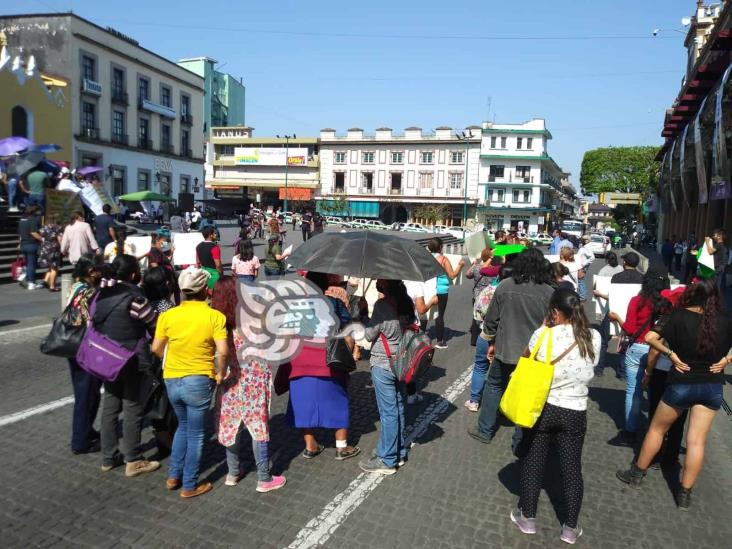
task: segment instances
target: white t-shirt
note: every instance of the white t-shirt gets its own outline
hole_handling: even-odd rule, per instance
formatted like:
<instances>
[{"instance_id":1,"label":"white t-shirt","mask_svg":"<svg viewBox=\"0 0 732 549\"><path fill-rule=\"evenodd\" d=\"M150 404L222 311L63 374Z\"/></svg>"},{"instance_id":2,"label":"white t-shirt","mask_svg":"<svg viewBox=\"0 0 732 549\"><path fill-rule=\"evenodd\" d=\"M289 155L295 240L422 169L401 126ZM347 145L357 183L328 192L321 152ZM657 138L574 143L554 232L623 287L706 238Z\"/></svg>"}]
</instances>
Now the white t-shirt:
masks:
<instances>
[{"instance_id":1,"label":"white t-shirt","mask_svg":"<svg viewBox=\"0 0 732 549\"><path fill-rule=\"evenodd\" d=\"M577 345L570 352L554 365L554 374L548 397L547 402L555 406L580 411L587 410L588 383L594 377L594 367L598 364L599 358L601 339L599 332L591 329L594 359L582 358ZM572 326L568 324L562 324L551 329L552 345L552 360L564 353L575 341ZM537 360L544 360L548 342L549 334L546 335L537 355ZM529 343L529 349L533 350L540 334L545 328L541 327L533 333Z\"/></svg>"},{"instance_id":2,"label":"white t-shirt","mask_svg":"<svg viewBox=\"0 0 732 549\"><path fill-rule=\"evenodd\" d=\"M404 281L405 286L408 294L412 300L414 304L416 310L416 302L419 297L424 298L424 283L419 281ZM415 310L416 318L416 325L421 327L420 315Z\"/></svg>"},{"instance_id":3,"label":"white t-shirt","mask_svg":"<svg viewBox=\"0 0 732 549\"><path fill-rule=\"evenodd\" d=\"M81 191L81 187L79 186L70 179L66 178L62 178L58 183L55 190L62 191L70 191L75 193L79 193Z\"/></svg>"},{"instance_id":4,"label":"white t-shirt","mask_svg":"<svg viewBox=\"0 0 732 549\"><path fill-rule=\"evenodd\" d=\"M569 275L564 276L563 280L569 281L573 286L576 292L578 288L578 272L583 268L576 259L571 262L565 261L560 261L561 264L567 267L569 271Z\"/></svg>"},{"instance_id":5,"label":"white t-shirt","mask_svg":"<svg viewBox=\"0 0 732 549\"><path fill-rule=\"evenodd\" d=\"M609 265L605 265L599 271L596 276L605 277L610 277L623 271L623 267L620 265L613 267Z\"/></svg>"},{"instance_id":6,"label":"white t-shirt","mask_svg":"<svg viewBox=\"0 0 732 549\"><path fill-rule=\"evenodd\" d=\"M575 261L578 259L583 268L593 263L595 259L594 253L585 245L583 245L576 254Z\"/></svg>"}]
</instances>

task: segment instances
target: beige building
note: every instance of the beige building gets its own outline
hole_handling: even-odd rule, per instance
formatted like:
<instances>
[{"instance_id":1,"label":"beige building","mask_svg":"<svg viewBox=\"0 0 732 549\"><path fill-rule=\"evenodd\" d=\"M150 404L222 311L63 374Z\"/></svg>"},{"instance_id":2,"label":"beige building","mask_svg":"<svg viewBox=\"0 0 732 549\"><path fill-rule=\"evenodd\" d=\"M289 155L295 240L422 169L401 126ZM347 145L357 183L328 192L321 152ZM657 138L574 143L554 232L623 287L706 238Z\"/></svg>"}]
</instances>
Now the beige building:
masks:
<instances>
[{"instance_id":1,"label":"beige building","mask_svg":"<svg viewBox=\"0 0 732 549\"><path fill-rule=\"evenodd\" d=\"M206 157L206 189L216 191L220 197L247 198L261 207L279 206L289 210L302 208L304 203L310 203L320 183L318 138L290 136L253 137L254 128L244 126L211 128ZM285 198L288 203L285 208Z\"/></svg>"},{"instance_id":2,"label":"beige building","mask_svg":"<svg viewBox=\"0 0 732 549\"><path fill-rule=\"evenodd\" d=\"M74 167L97 165L104 168L100 175L113 196L141 190L150 190L178 197L178 193L193 192L198 199L203 197L203 78L143 47L135 40L109 27L103 28L72 13L0 16L0 30L5 33L9 47L22 50L27 55L33 55L40 70L69 80L70 86L66 95L71 107L72 150L62 151Z\"/></svg>"}]
</instances>

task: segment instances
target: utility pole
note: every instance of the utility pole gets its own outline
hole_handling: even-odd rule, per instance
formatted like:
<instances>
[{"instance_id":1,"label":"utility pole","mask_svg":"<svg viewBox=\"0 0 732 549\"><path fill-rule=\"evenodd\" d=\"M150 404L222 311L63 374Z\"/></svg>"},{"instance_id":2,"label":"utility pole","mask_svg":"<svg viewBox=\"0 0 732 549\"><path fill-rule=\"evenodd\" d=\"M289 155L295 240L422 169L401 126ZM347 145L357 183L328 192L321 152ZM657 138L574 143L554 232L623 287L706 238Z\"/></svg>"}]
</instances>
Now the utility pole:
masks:
<instances>
[{"instance_id":1,"label":"utility pole","mask_svg":"<svg viewBox=\"0 0 732 549\"><path fill-rule=\"evenodd\" d=\"M286 213L288 210L288 182L289 160L289 140L291 136L285 134L286 146L285 171L285 188L284 207L283 209Z\"/></svg>"},{"instance_id":2,"label":"utility pole","mask_svg":"<svg viewBox=\"0 0 732 549\"><path fill-rule=\"evenodd\" d=\"M470 139L472 133L469 129L467 134L465 131L455 133L458 141L464 141L466 146L465 173L465 178L463 184L463 221L462 225L463 241L465 240L465 234L467 219L467 195L469 172L468 173L469 163Z\"/></svg>"}]
</instances>

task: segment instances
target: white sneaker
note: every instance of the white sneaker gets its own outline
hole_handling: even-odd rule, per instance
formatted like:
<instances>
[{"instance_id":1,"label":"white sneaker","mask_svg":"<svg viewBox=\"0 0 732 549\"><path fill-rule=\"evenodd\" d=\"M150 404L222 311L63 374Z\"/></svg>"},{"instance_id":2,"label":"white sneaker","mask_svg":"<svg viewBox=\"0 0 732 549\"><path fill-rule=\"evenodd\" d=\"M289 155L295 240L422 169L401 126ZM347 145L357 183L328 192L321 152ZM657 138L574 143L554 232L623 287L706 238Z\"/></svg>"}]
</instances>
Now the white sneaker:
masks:
<instances>
[{"instance_id":1,"label":"white sneaker","mask_svg":"<svg viewBox=\"0 0 732 549\"><path fill-rule=\"evenodd\" d=\"M478 412L479 408L479 404L470 400L467 400L464 404L465 408L472 412Z\"/></svg>"},{"instance_id":2,"label":"white sneaker","mask_svg":"<svg viewBox=\"0 0 732 549\"><path fill-rule=\"evenodd\" d=\"M241 478L241 475L239 475L227 474L225 480L225 485L228 486L236 486L239 482Z\"/></svg>"},{"instance_id":3,"label":"white sneaker","mask_svg":"<svg viewBox=\"0 0 732 549\"><path fill-rule=\"evenodd\" d=\"M35 283L27 283L26 285L26 289L29 290L34 290L39 288L40 286L39 284Z\"/></svg>"},{"instance_id":4,"label":"white sneaker","mask_svg":"<svg viewBox=\"0 0 732 549\"><path fill-rule=\"evenodd\" d=\"M8 212L12 212L15 213L19 212L19 209L16 207L10 207L12 208L8 208Z\"/></svg>"}]
</instances>

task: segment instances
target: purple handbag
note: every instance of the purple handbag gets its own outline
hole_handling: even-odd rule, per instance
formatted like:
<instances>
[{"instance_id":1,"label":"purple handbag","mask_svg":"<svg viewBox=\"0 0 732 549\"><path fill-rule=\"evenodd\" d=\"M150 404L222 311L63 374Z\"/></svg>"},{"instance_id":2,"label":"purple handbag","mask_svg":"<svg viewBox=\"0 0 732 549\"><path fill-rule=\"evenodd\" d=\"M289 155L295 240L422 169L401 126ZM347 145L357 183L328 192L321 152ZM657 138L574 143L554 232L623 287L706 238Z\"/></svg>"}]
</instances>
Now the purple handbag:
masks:
<instances>
[{"instance_id":1,"label":"purple handbag","mask_svg":"<svg viewBox=\"0 0 732 549\"><path fill-rule=\"evenodd\" d=\"M121 370L137 352L137 348L130 350L96 330L93 325L93 320L96 310L97 293L89 307L89 319L86 331L76 354L76 360L81 368L87 372L107 382L112 382L116 380Z\"/></svg>"}]
</instances>

